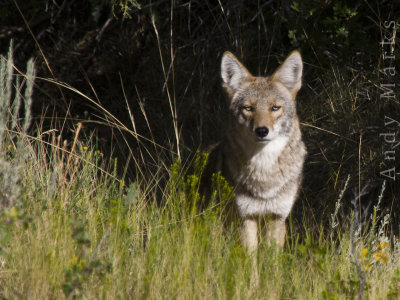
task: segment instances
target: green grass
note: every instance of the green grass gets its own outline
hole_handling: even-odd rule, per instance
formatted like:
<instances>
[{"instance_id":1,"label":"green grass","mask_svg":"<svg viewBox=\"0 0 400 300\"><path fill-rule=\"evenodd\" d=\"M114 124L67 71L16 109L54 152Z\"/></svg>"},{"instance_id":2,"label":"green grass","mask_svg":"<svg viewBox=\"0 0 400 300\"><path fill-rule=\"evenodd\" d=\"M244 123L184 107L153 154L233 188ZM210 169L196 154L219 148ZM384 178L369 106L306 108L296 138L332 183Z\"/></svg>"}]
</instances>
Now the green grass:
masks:
<instances>
[{"instance_id":1,"label":"green grass","mask_svg":"<svg viewBox=\"0 0 400 300\"><path fill-rule=\"evenodd\" d=\"M350 234L346 232L338 236L336 244L327 237L314 238L310 235L301 237L298 233L289 232L286 245L282 251L260 245L257 267L260 279L258 286L253 286L251 260L239 243L236 231L231 227L224 227L220 216L212 209L207 209L199 215L185 207L185 183L181 184L182 189L177 191L173 185L161 197L159 206L155 204L155 199L142 187L134 182L125 194L123 183L107 175L98 173L98 167L103 158L90 149L79 151L79 156L73 159L67 177L61 161L54 162L59 166L56 183L52 182L54 165L44 166L39 157L44 153L37 153L37 161L27 160L20 184L25 188L20 198L22 206L5 209L2 218L1 233L0 295L6 299L20 298L27 299L70 298L75 297L87 299L93 298L200 299L277 299L277 295L284 299L355 299L358 294L359 278L352 255ZM397 241L391 245L378 245L379 240L375 235L370 242L367 234L356 242L355 251L366 279L364 295L371 299L388 299L390 294L395 300L400 292L399 251ZM170 178L176 183L177 178Z\"/></svg>"}]
</instances>

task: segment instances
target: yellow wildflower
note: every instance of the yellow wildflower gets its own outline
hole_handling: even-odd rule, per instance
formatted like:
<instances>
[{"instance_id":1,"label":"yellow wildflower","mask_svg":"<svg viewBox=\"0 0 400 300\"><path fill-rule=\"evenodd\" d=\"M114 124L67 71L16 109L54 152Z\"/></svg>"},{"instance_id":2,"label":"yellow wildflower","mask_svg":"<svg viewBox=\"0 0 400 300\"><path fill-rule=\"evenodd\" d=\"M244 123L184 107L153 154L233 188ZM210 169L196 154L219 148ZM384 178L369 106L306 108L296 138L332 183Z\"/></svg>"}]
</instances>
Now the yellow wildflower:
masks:
<instances>
[{"instance_id":1,"label":"yellow wildflower","mask_svg":"<svg viewBox=\"0 0 400 300\"><path fill-rule=\"evenodd\" d=\"M366 257L367 256L369 251L367 250L369 249L365 248L363 250L362 248L361 255L362 257Z\"/></svg>"},{"instance_id":2,"label":"yellow wildflower","mask_svg":"<svg viewBox=\"0 0 400 300\"><path fill-rule=\"evenodd\" d=\"M388 258L387 256L382 256L381 261L382 264L387 264Z\"/></svg>"},{"instance_id":3,"label":"yellow wildflower","mask_svg":"<svg viewBox=\"0 0 400 300\"><path fill-rule=\"evenodd\" d=\"M365 265L365 270L368 271L372 270L372 266L370 264L366 264L368 265Z\"/></svg>"},{"instance_id":4,"label":"yellow wildflower","mask_svg":"<svg viewBox=\"0 0 400 300\"><path fill-rule=\"evenodd\" d=\"M380 262L382 264L386 264L388 259L386 253L386 251L382 250L384 251L380 251L374 252L374 258L376 262Z\"/></svg>"},{"instance_id":5,"label":"yellow wildflower","mask_svg":"<svg viewBox=\"0 0 400 300\"><path fill-rule=\"evenodd\" d=\"M379 249L383 249L389 246L390 245L386 242L382 242L378 247Z\"/></svg>"},{"instance_id":6,"label":"yellow wildflower","mask_svg":"<svg viewBox=\"0 0 400 300\"><path fill-rule=\"evenodd\" d=\"M364 261L367 261L368 259L368 254L369 252L367 248L363 248L361 252L360 259Z\"/></svg>"}]
</instances>

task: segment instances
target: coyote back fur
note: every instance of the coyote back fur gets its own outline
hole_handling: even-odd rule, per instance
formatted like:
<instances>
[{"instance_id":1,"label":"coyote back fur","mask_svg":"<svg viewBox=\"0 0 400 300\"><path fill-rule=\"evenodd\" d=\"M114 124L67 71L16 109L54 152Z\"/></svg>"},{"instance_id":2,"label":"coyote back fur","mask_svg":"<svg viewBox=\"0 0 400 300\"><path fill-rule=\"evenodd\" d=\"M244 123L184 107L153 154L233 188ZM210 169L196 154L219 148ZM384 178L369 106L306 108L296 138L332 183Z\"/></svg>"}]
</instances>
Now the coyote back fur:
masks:
<instances>
[{"instance_id":1,"label":"coyote back fur","mask_svg":"<svg viewBox=\"0 0 400 300\"><path fill-rule=\"evenodd\" d=\"M257 248L259 235L263 235L268 243L275 241L278 245L283 245L285 238L285 220L289 214L295 201L302 178L302 171L306 150L302 140L299 122L296 112L296 95L301 86L302 72L302 60L299 52L293 51L280 67L270 77L254 77L231 52L225 52L222 59L221 72L224 87L229 100L229 118L224 140L210 156L216 158L214 171L220 170L223 174L234 187L236 208L242 222L241 235L242 243L251 251Z\"/></svg>"}]
</instances>

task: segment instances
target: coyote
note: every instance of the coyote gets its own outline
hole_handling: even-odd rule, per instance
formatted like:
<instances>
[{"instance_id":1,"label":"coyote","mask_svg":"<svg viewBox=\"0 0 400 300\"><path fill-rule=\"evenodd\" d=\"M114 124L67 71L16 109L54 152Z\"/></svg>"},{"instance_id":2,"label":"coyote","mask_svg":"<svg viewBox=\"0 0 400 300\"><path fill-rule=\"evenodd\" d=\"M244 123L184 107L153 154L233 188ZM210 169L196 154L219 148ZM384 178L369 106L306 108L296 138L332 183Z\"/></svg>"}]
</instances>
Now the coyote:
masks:
<instances>
[{"instance_id":1,"label":"coyote","mask_svg":"<svg viewBox=\"0 0 400 300\"><path fill-rule=\"evenodd\" d=\"M268 244L275 243L283 247L286 231L285 220L289 214L297 196L302 177L302 171L306 150L302 140L299 122L296 112L296 95L301 86L302 72L302 60L299 52L293 51L276 71L270 77L254 77L231 52L225 52L222 57L221 70L223 85L228 96L230 113L224 140L211 154L210 158L214 157L216 161L214 170L220 170L226 179L234 186L236 210L241 220L240 238L244 246L250 251L257 249L259 232L264 235Z\"/></svg>"}]
</instances>

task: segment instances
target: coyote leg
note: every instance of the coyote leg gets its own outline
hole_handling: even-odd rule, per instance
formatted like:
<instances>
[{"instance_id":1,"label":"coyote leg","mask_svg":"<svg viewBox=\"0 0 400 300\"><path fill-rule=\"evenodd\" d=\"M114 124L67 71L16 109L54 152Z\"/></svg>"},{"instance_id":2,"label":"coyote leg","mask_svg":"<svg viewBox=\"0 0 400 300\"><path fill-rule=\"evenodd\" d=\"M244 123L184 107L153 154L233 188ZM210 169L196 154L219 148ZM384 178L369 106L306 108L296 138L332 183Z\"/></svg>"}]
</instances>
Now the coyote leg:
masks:
<instances>
[{"instance_id":1,"label":"coyote leg","mask_svg":"<svg viewBox=\"0 0 400 300\"><path fill-rule=\"evenodd\" d=\"M251 268L250 287L255 290L259 285L259 277L257 259L258 236L258 220L256 219L248 218L243 220L240 235L241 241L244 247L246 247L251 260Z\"/></svg>"},{"instance_id":2,"label":"coyote leg","mask_svg":"<svg viewBox=\"0 0 400 300\"><path fill-rule=\"evenodd\" d=\"M271 246L274 242L277 246L283 247L285 240L286 230L285 219L278 217L268 217L266 220L265 229L264 227L265 233L265 237L267 245Z\"/></svg>"},{"instance_id":3,"label":"coyote leg","mask_svg":"<svg viewBox=\"0 0 400 300\"><path fill-rule=\"evenodd\" d=\"M242 226L240 234L240 238L242 243L247 249L249 253L250 253L254 252L257 248L258 242L258 235L257 231L258 223L256 219L248 218L247 218L243 220Z\"/></svg>"}]
</instances>

